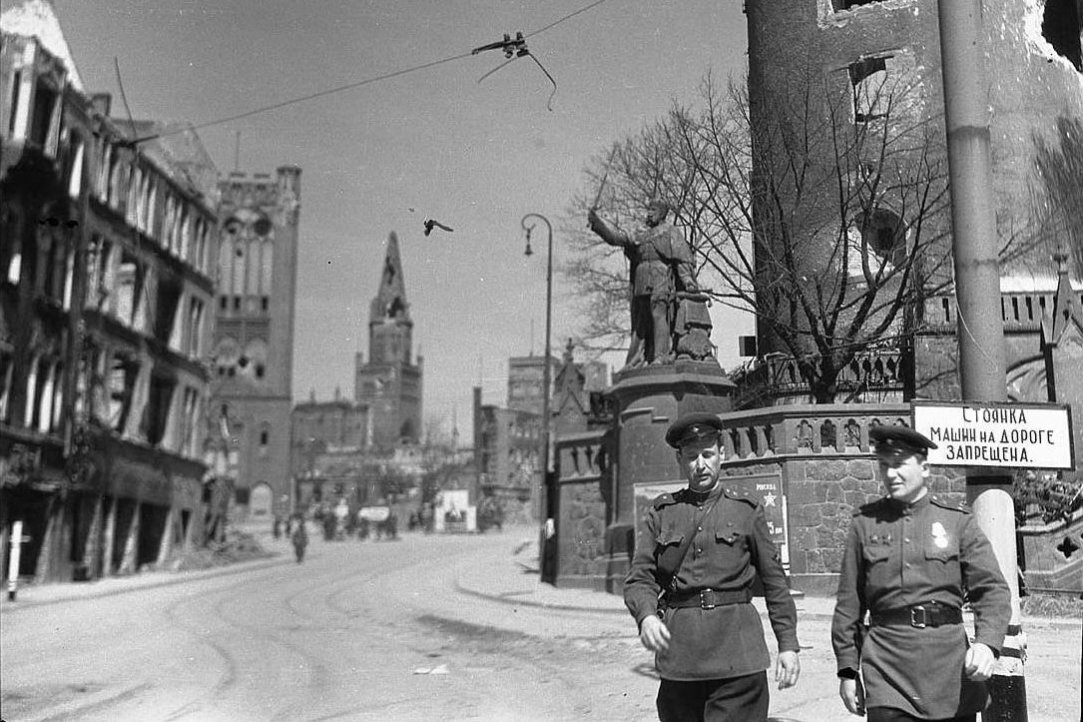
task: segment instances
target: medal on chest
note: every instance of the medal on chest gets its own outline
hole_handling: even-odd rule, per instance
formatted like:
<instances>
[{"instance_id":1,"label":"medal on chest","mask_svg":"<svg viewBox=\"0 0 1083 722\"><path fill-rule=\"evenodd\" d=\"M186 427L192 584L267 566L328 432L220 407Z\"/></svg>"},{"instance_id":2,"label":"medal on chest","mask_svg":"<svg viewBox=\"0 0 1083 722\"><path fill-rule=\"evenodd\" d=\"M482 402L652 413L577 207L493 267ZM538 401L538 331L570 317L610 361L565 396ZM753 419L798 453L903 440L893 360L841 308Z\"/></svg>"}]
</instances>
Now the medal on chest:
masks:
<instances>
[{"instance_id":1,"label":"medal on chest","mask_svg":"<svg viewBox=\"0 0 1083 722\"><path fill-rule=\"evenodd\" d=\"M942 523L938 521L931 524L931 533L934 545L940 549L944 549L948 547L949 541L947 532Z\"/></svg>"}]
</instances>

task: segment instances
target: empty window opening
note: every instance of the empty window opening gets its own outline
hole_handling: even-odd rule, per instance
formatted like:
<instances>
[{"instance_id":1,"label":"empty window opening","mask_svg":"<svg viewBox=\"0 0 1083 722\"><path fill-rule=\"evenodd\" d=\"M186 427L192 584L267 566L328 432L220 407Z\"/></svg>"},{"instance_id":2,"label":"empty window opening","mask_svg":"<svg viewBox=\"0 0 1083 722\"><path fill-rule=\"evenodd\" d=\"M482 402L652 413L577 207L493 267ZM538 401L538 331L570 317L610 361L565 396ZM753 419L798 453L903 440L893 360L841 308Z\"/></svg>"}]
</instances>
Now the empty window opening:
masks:
<instances>
[{"instance_id":1,"label":"empty window opening","mask_svg":"<svg viewBox=\"0 0 1083 722\"><path fill-rule=\"evenodd\" d=\"M174 279L160 278L158 284L157 312L155 322L154 334L157 339L168 344L169 342L181 296L181 287L179 282Z\"/></svg>"},{"instance_id":2,"label":"empty window opening","mask_svg":"<svg viewBox=\"0 0 1083 722\"><path fill-rule=\"evenodd\" d=\"M117 317L127 325L131 325L135 320L142 284L142 279L136 259L133 255L124 251L117 269L115 280L115 302L114 311Z\"/></svg>"},{"instance_id":3,"label":"empty window opening","mask_svg":"<svg viewBox=\"0 0 1083 722\"><path fill-rule=\"evenodd\" d=\"M1020 319L1019 298L1013 296L1011 300L1012 310L1012 317L1014 321L1019 321Z\"/></svg>"},{"instance_id":4,"label":"empty window opening","mask_svg":"<svg viewBox=\"0 0 1083 722\"><path fill-rule=\"evenodd\" d=\"M1028 295L1025 299L1026 311L1027 319L1033 322L1034 318L1033 298Z\"/></svg>"},{"instance_id":5,"label":"empty window opening","mask_svg":"<svg viewBox=\"0 0 1083 722\"><path fill-rule=\"evenodd\" d=\"M1057 53L1068 60L1078 72L1083 73L1083 48L1081 48L1081 32L1083 25L1077 0L1046 0L1041 30L1044 38L1051 44Z\"/></svg>"},{"instance_id":6,"label":"empty window opening","mask_svg":"<svg viewBox=\"0 0 1083 722\"><path fill-rule=\"evenodd\" d=\"M22 75L21 70L17 70L13 73L12 80L12 90L10 106L10 114L8 122L8 134L14 137L19 110L20 94L22 82Z\"/></svg>"},{"instance_id":7,"label":"empty window opening","mask_svg":"<svg viewBox=\"0 0 1083 722\"><path fill-rule=\"evenodd\" d=\"M118 354L113 358L107 382L109 395L108 424L114 431L124 431L137 373L137 364L125 356Z\"/></svg>"},{"instance_id":8,"label":"empty window opening","mask_svg":"<svg viewBox=\"0 0 1083 722\"><path fill-rule=\"evenodd\" d=\"M144 410L143 427L147 442L153 446L159 445L162 441L168 425L174 388L174 384L171 380L155 376L151 378L148 402Z\"/></svg>"},{"instance_id":9,"label":"empty window opening","mask_svg":"<svg viewBox=\"0 0 1083 722\"><path fill-rule=\"evenodd\" d=\"M44 148L49 137L52 123L52 117L58 94L51 88L39 83L36 88L31 125L29 132L29 139L33 142Z\"/></svg>"},{"instance_id":10,"label":"empty window opening","mask_svg":"<svg viewBox=\"0 0 1083 722\"><path fill-rule=\"evenodd\" d=\"M850 65L848 70L853 91L854 117L855 122L862 123L885 117L886 113L884 92L887 78L886 58L864 58Z\"/></svg>"}]
</instances>

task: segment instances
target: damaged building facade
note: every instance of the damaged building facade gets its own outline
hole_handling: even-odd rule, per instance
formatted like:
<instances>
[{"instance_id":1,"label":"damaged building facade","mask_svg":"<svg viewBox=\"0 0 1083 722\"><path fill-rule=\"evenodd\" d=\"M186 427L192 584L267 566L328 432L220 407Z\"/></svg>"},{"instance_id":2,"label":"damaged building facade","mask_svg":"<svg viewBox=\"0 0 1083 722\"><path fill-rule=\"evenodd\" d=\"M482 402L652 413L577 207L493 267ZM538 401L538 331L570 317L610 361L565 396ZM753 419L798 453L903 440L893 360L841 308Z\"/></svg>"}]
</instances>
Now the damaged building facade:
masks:
<instances>
[{"instance_id":1,"label":"damaged building facade","mask_svg":"<svg viewBox=\"0 0 1083 722\"><path fill-rule=\"evenodd\" d=\"M216 169L193 131L183 125L110 119L110 97L86 93L50 4L30 1L13 6L2 15L3 45L0 67L0 185L0 422L0 508L5 565L13 522L23 522L20 575L40 581L78 580L131 572L169 559L176 550L204 541L203 447L209 376L203 360L210 343L216 228Z\"/></svg>"}]
</instances>

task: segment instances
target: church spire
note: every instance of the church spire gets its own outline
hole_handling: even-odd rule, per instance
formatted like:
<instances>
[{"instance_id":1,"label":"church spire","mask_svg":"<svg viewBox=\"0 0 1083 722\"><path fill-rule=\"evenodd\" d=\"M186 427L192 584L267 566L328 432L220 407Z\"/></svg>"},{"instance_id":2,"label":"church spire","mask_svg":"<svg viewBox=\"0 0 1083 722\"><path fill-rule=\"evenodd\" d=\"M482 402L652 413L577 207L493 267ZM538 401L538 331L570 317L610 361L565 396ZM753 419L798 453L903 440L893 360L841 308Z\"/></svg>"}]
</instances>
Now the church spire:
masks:
<instances>
[{"instance_id":1,"label":"church spire","mask_svg":"<svg viewBox=\"0 0 1083 722\"><path fill-rule=\"evenodd\" d=\"M1054 255L1054 260L1058 266L1058 284L1055 296L1053 322L1051 332L1051 340L1055 342L1059 341L1068 325L1072 323L1083 325L1083 311L1078 296L1074 292L1071 284L1069 272L1069 256L1062 244Z\"/></svg>"},{"instance_id":2,"label":"church spire","mask_svg":"<svg viewBox=\"0 0 1083 722\"><path fill-rule=\"evenodd\" d=\"M370 325L377 323L390 321L411 324L406 296L404 279L397 235L392 231L388 238L386 254L381 274L379 290L370 307Z\"/></svg>"}]
</instances>

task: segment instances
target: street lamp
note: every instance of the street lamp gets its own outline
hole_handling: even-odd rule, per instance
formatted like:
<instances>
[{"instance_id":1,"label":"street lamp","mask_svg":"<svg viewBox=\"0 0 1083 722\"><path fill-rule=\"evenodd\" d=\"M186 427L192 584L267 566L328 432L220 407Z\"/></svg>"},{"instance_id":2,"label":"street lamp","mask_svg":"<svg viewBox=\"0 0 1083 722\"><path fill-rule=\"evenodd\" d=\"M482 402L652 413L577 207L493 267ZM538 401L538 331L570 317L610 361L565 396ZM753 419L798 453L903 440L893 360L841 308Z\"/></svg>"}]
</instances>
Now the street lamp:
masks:
<instances>
[{"instance_id":1,"label":"street lamp","mask_svg":"<svg viewBox=\"0 0 1083 722\"><path fill-rule=\"evenodd\" d=\"M534 254L530 245L531 233L537 222L528 225L528 219L537 219L545 223L548 233L546 284L546 316L543 377L541 453L542 465L542 487L545 491L545 507L543 519L551 518L552 495L548 489L549 467L551 368L550 360L552 292L552 225L545 216L535 213L527 213L521 220L521 225L526 233L526 243L525 256Z\"/></svg>"}]
</instances>

